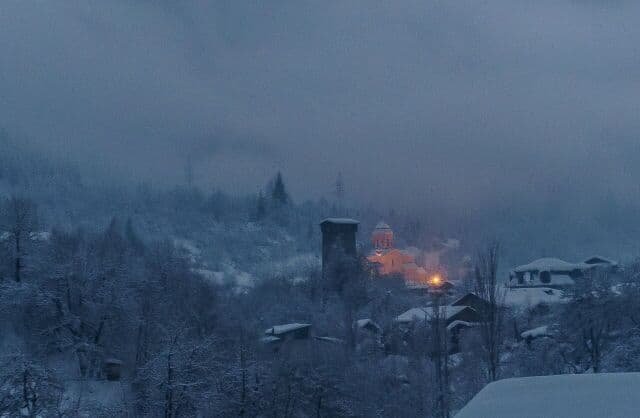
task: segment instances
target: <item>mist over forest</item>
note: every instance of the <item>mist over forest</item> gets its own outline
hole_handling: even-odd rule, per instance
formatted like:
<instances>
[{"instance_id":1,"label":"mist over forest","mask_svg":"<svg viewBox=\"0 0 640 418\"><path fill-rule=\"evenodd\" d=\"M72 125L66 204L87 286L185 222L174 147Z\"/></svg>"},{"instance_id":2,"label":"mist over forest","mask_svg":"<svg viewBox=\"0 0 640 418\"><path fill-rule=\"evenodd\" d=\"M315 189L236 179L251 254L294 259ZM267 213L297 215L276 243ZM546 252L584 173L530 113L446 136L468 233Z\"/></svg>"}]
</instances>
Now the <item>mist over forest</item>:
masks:
<instances>
[{"instance_id":1,"label":"mist over forest","mask_svg":"<svg viewBox=\"0 0 640 418\"><path fill-rule=\"evenodd\" d=\"M602 416L606 404L609 418L631 416L640 406L629 393L640 386L640 186L638 4L626 1L374 1L324 2L233 0L7 2L0 7L0 417L438 417L490 417Z\"/></svg>"}]
</instances>

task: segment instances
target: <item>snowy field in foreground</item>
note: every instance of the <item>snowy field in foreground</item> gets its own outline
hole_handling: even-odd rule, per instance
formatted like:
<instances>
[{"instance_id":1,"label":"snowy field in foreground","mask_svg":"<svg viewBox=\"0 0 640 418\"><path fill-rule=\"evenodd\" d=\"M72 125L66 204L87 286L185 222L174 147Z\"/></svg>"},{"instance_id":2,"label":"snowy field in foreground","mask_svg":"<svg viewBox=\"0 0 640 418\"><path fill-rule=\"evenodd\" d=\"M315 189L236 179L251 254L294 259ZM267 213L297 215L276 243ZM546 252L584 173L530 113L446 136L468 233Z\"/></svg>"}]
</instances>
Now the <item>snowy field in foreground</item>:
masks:
<instances>
[{"instance_id":1,"label":"snowy field in foreground","mask_svg":"<svg viewBox=\"0 0 640 418\"><path fill-rule=\"evenodd\" d=\"M483 389L457 414L455 418L599 418L623 418L640 416L640 373L613 373L611 374L593 374L546 376L508 379L498 381L488 385Z\"/></svg>"}]
</instances>

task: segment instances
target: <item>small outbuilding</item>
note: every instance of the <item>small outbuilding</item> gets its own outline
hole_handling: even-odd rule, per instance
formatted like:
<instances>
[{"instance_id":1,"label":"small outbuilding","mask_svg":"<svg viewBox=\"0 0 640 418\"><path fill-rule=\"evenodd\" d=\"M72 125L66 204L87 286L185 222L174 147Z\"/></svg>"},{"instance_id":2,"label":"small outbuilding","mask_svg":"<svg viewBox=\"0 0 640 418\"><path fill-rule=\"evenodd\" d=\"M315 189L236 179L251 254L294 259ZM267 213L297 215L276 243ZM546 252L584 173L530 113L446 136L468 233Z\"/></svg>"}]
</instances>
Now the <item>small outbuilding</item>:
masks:
<instances>
[{"instance_id":1,"label":"small outbuilding","mask_svg":"<svg viewBox=\"0 0 640 418\"><path fill-rule=\"evenodd\" d=\"M305 339L309 338L311 324L303 323L289 323L291 324L276 325L272 327L267 329L264 333L266 337L263 340L267 337L275 337L280 340L301 339ZM273 338L269 340L264 342L274 342Z\"/></svg>"}]
</instances>

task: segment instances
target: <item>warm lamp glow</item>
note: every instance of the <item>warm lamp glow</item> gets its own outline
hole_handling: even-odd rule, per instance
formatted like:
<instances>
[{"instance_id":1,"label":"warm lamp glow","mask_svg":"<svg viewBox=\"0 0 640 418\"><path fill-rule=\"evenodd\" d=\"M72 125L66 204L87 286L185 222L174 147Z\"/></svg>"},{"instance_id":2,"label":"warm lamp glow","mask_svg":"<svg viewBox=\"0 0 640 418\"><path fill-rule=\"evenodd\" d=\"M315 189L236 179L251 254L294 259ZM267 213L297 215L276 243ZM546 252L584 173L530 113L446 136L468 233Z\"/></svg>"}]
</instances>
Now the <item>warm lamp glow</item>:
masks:
<instances>
[{"instance_id":1,"label":"warm lamp glow","mask_svg":"<svg viewBox=\"0 0 640 418\"><path fill-rule=\"evenodd\" d=\"M438 286L442 284L442 278L439 276L441 275L434 275L430 278L429 282L431 285Z\"/></svg>"}]
</instances>

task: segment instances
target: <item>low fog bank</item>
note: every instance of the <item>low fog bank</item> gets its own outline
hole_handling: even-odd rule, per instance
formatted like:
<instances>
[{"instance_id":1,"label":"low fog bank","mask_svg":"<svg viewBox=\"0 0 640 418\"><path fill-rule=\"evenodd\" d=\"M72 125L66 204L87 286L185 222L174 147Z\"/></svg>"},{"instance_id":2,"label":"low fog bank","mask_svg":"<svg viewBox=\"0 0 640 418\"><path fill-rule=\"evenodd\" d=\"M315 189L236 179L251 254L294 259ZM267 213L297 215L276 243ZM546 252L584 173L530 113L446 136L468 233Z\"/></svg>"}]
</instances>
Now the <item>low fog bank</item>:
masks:
<instances>
[{"instance_id":1,"label":"low fog bank","mask_svg":"<svg viewBox=\"0 0 640 418\"><path fill-rule=\"evenodd\" d=\"M637 237L640 233L640 223L635 215L637 207L632 200L622 200L612 196L579 195L560 192L553 198L535 200L531 194L514 195L508 200L496 200L489 206L466 205L462 207L432 201L420 208L404 205L390 196L381 204L357 200L348 178L344 177L344 198L339 201L334 190L316 191L313 199L302 199L291 191L291 197L297 208L308 211L299 222L286 226L296 236L314 236L313 241L304 246L310 251L319 251L317 222L324 216L354 216L362 221L359 237L365 247L369 244L369 234L380 219L393 226L400 244L429 249L434 243L454 238L462 242L462 251L471 255L487 241L499 239L503 247L502 270L538 257L553 256L576 262L596 253L623 261L634 259L640 252ZM7 196L14 194L30 196L38 203L45 228L74 228L80 226L93 230L101 230L114 217L124 220L134 218L143 232L159 237L167 233L176 235L179 228L209 229L212 222L222 229L226 223L251 222L259 193L226 193L214 188L191 187L184 175L172 186L160 185L132 177L127 180L107 175L101 169L91 170L78 161L74 164L48 157L5 134L0 141L5 152L1 155L0 194ZM262 193L268 193L269 183L276 172L263 176L246 175ZM203 223L189 226L179 226L194 210ZM243 208L230 220L220 214L234 206ZM282 172L288 187L291 179L287 172ZM209 243L217 248L221 243ZM195 231L181 231L190 234ZM296 245L291 244L294 253Z\"/></svg>"}]
</instances>

